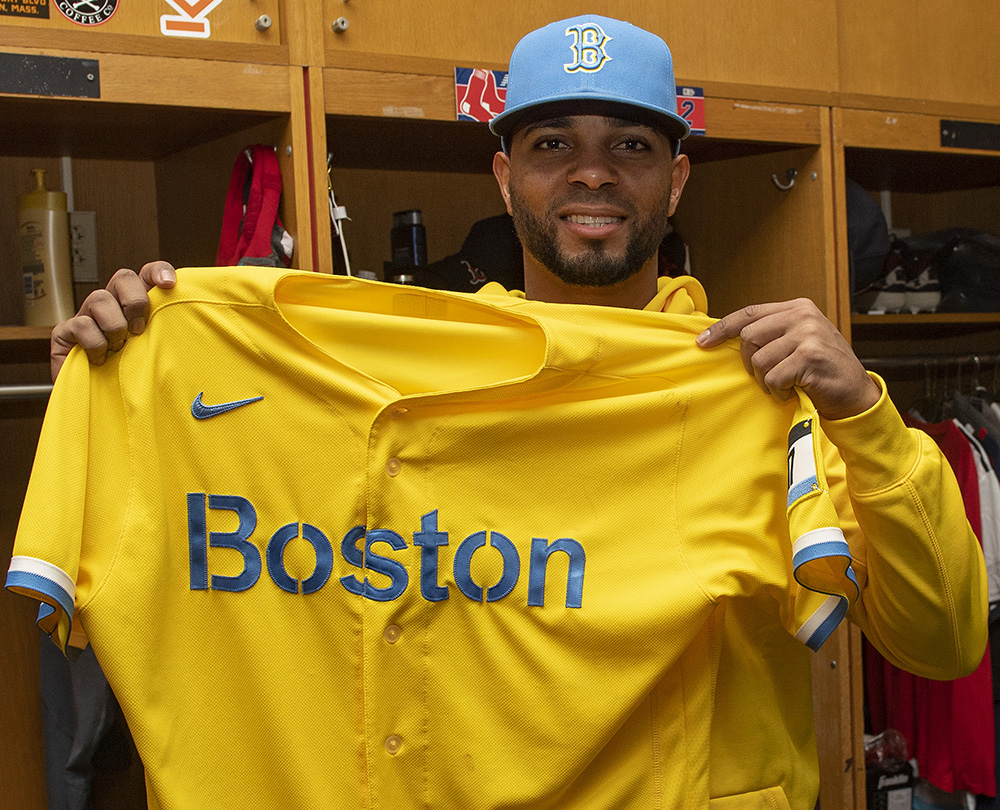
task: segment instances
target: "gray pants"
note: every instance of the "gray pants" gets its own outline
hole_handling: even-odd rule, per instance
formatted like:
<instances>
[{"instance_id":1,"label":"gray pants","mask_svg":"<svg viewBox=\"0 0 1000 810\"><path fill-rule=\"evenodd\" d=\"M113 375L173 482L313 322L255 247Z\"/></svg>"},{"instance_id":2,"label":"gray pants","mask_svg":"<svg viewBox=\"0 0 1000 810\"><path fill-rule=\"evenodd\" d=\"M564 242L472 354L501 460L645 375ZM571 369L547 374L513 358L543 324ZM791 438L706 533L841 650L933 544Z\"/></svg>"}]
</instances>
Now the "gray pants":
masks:
<instances>
[{"instance_id":1,"label":"gray pants","mask_svg":"<svg viewBox=\"0 0 1000 810\"><path fill-rule=\"evenodd\" d=\"M40 682L45 758L46 784L49 810L90 810L93 806L91 799L91 779L95 752L114 724L116 713L115 699L93 652L89 646L76 661L69 661L44 633L41 640Z\"/></svg>"}]
</instances>

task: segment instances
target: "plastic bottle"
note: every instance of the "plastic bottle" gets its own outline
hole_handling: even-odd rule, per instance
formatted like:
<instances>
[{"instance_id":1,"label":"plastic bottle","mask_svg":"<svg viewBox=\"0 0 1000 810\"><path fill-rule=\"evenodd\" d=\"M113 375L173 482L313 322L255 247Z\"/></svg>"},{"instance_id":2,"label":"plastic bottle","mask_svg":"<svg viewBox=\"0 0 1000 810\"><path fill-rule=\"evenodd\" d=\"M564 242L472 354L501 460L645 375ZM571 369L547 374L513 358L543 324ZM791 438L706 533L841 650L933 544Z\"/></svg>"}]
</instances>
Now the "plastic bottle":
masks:
<instances>
[{"instance_id":1,"label":"plastic bottle","mask_svg":"<svg viewBox=\"0 0 1000 810\"><path fill-rule=\"evenodd\" d=\"M21 261L24 281L25 309L25 324L31 326L52 326L72 316L75 311L70 254L70 243L66 193L45 189L45 170L33 169L37 188L19 198L18 217Z\"/></svg>"}]
</instances>

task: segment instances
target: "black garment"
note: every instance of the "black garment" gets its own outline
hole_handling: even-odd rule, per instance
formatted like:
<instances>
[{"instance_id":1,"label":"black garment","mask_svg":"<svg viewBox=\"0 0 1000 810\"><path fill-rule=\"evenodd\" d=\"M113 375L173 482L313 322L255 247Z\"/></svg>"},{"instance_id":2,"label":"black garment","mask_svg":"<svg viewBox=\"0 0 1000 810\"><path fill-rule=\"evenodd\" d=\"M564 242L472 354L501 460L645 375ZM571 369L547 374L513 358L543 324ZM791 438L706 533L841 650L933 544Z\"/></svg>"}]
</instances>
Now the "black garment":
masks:
<instances>
[{"instance_id":1,"label":"black garment","mask_svg":"<svg viewBox=\"0 0 1000 810\"><path fill-rule=\"evenodd\" d=\"M41 639L40 668L40 684L45 760L46 786L49 810L88 810L94 806L91 800L91 782L94 764L115 722L117 703L91 648L87 647L76 660L69 661L44 634Z\"/></svg>"},{"instance_id":2,"label":"black garment","mask_svg":"<svg viewBox=\"0 0 1000 810\"><path fill-rule=\"evenodd\" d=\"M523 290L524 284L523 259L522 249L514 228L512 218L505 214L478 221L472 227L459 252L423 266L410 268L406 271L414 276L413 283L426 288L466 292L475 292L488 282L496 281L509 290Z\"/></svg>"}]
</instances>

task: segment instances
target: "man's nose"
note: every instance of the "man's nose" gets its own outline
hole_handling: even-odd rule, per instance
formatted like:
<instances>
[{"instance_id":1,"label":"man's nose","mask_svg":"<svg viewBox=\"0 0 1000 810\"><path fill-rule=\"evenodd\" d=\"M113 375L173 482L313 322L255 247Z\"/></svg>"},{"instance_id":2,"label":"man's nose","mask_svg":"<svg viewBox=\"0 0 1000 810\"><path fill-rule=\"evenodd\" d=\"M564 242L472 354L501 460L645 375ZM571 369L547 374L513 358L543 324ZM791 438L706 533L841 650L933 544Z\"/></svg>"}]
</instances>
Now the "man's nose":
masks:
<instances>
[{"instance_id":1,"label":"man's nose","mask_svg":"<svg viewBox=\"0 0 1000 810\"><path fill-rule=\"evenodd\" d=\"M571 184L579 184L595 190L605 185L618 183L618 174L611 158L604 149L593 147L578 148L568 172L567 181Z\"/></svg>"}]
</instances>

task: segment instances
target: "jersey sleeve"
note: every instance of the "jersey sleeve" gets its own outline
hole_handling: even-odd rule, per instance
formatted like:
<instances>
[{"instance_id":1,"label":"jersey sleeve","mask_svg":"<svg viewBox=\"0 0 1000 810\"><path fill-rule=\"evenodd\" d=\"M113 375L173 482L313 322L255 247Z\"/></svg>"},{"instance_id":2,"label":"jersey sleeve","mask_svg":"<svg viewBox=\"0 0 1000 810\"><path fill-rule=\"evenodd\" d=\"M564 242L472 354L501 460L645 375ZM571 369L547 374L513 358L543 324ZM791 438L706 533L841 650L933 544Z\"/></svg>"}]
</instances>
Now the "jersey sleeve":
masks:
<instances>
[{"instance_id":1,"label":"jersey sleeve","mask_svg":"<svg viewBox=\"0 0 1000 810\"><path fill-rule=\"evenodd\" d=\"M932 438L906 426L885 392L885 383L873 374L883 393L878 403L863 414L835 421L821 420L826 439L823 455L830 486L850 548L860 595L848 614L883 656L893 664L925 678L950 679L971 673L980 663L986 646L988 609L987 576L980 546L966 518L962 496L950 466Z\"/></svg>"},{"instance_id":2,"label":"jersey sleeve","mask_svg":"<svg viewBox=\"0 0 1000 810\"><path fill-rule=\"evenodd\" d=\"M813 651L817 650L837 627L859 595L858 583L853 570L849 546L841 527L839 517L829 489L822 452L818 418L812 403L801 390L797 390L799 402L788 438L788 489L786 513L792 545L792 571L794 582L791 594L791 614L787 621L791 633Z\"/></svg>"},{"instance_id":3,"label":"jersey sleeve","mask_svg":"<svg viewBox=\"0 0 1000 810\"><path fill-rule=\"evenodd\" d=\"M85 354L77 348L69 356L54 387L46 413L20 518L12 557L6 580L7 590L41 601L38 624L65 653L73 649L67 647L78 601L84 513L86 505L91 408L89 363Z\"/></svg>"}]
</instances>

